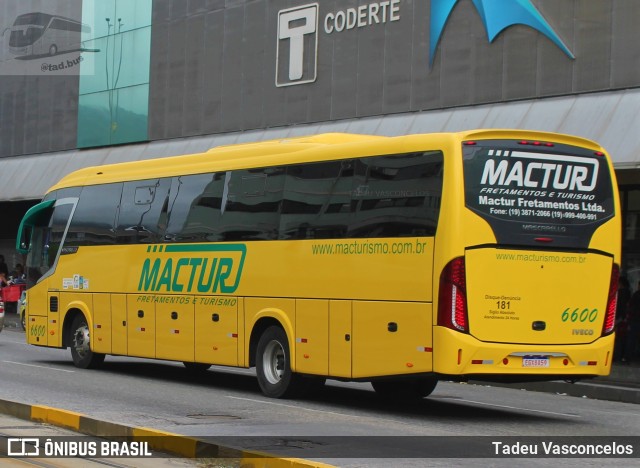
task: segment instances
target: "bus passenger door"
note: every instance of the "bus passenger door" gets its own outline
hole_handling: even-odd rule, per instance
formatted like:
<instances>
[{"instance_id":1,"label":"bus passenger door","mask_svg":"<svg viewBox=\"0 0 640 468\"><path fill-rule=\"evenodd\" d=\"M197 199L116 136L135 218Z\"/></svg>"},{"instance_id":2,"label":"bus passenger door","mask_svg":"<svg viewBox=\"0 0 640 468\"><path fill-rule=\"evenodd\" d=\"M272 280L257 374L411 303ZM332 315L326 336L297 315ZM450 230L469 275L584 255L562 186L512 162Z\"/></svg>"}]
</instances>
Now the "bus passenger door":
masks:
<instances>
[{"instance_id":1,"label":"bus passenger door","mask_svg":"<svg viewBox=\"0 0 640 468\"><path fill-rule=\"evenodd\" d=\"M154 302L148 302L149 296L143 295L132 294L127 296L127 341L128 355L151 358L156 358L155 341L156 334L155 329L155 306Z\"/></svg>"},{"instance_id":2,"label":"bus passenger door","mask_svg":"<svg viewBox=\"0 0 640 468\"><path fill-rule=\"evenodd\" d=\"M232 366L238 366L238 317L237 298L225 296L201 296L195 298L195 362Z\"/></svg>"},{"instance_id":3,"label":"bus passenger door","mask_svg":"<svg viewBox=\"0 0 640 468\"><path fill-rule=\"evenodd\" d=\"M28 343L50 346L60 346L61 342L59 335L60 326L59 297L59 289L63 283L52 279L63 238L69 223L71 214L75 203L75 199L70 198L56 201L54 206L52 200L40 203L35 208L39 207L28 221L23 221L19 235L20 248L18 252L27 253L27 287L28 292L27 310L29 319L28 332Z\"/></svg>"},{"instance_id":4,"label":"bus passenger door","mask_svg":"<svg viewBox=\"0 0 640 468\"><path fill-rule=\"evenodd\" d=\"M329 303L329 375L335 377L341 377L352 378L352 343L351 339L352 329L352 301L332 300Z\"/></svg>"},{"instance_id":5,"label":"bus passenger door","mask_svg":"<svg viewBox=\"0 0 640 468\"><path fill-rule=\"evenodd\" d=\"M194 362L194 307L191 296L156 296L155 312L156 318L156 358L189 362Z\"/></svg>"}]
</instances>

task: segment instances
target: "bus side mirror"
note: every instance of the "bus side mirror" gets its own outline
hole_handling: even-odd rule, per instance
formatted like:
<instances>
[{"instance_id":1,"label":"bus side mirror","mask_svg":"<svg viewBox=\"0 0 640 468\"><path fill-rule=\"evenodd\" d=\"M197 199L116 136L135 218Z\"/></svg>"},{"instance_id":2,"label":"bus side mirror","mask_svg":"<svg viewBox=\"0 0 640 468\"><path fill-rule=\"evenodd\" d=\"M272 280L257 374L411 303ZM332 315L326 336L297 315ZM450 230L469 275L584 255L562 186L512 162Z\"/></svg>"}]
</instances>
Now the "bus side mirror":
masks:
<instances>
[{"instance_id":1,"label":"bus side mirror","mask_svg":"<svg viewBox=\"0 0 640 468\"><path fill-rule=\"evenodd\" d=\"M46 200L30 208L25 215L20 223L16 240L16 249L19 253L24 255L28 254L30 249L34 226L42 225L46 225L50 218L55 200Z\"/></svg>"},{"instance_id":2,"label":"bus side mirror","mask_svg":"<svg viewBox=\"0 0 640 468\"><path fill-rule=\"evenodd\" d=\"M31 226L25 226L20 230L18 239L17 240L16 250L21 254L25 255L29 253L31 245L32 230Z\"/></svg>"}]
</instances>

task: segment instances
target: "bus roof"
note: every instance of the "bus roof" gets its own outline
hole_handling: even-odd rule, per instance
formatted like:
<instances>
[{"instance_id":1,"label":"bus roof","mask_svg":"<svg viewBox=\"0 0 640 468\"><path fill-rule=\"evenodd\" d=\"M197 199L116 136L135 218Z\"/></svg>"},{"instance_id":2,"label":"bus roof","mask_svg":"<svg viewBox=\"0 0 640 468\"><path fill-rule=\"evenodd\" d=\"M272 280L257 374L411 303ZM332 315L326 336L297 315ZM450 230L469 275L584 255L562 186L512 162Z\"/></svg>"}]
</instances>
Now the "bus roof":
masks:
<instances>
[{"instance_id":1,"label":"bus roof","mask_svg":"<svg viewBox=\"0 0 640 468\"><path fill-rule=\"evenodd\" d=\"M141 180L165 177L240 169L253 168L327 160L336 160L370 155L393 154L422 150L440 149L424 146L435 141L442 143L448 137L450 141L500 139L538 139L591 148L598 151L604 151L599 145L591 140L555 133L515 130L490 129L451 133L414 134L394 137L340 133L329 133L215 147L203 153L160 158L89 167L70 173L48 190L50 192L61 188L136 180Z\"/></svg>"},{"instance_id":2,"label":"bus roof","mask_svg":"<svg viewBox=\"0 0 640 468\"><path fill-rule=\"evenodd\" d=\"M29 25L27 24L44 26L48 24L51 19L54 18L59 19L77 24L83 24L79 20L57 15L47 13L37 12L31 12L33 13L28 13L17 16L14 22L14 26Z\"/></svg>"},{"instance_id":3,"label":"bus roof","mask_svg":"<svg viewBox=\"0 0 640 468\"><path fill-rule=\"evenodd\" d=\"M67 187L101 184L132 180L141 180L161 177L222 171L246 168L272 166L280 164L302 163L317 160L343 159L357 155L364 155L369 146L372 154L381 154L374 149L387 141L390 137L336 133L328 133L294 138L288 138L249 143L219 146L202 153L192 154L89 167L72 172L59 181L50 191ZM318 149L322 149L322 157L319 156Z\"/></svg>"}]
</instances>

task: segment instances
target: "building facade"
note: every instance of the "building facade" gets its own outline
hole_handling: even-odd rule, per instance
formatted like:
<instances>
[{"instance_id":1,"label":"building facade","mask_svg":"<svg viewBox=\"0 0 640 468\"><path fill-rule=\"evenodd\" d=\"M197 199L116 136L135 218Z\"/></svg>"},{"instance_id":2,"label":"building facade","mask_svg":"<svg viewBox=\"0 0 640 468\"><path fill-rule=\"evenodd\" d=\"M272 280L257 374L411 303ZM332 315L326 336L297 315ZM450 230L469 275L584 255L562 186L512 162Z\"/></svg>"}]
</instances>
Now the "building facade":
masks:
<instances>
[{"instance_id":1,"label":"building facade","mask_svg":"<svg viewBox=\"0 0 640 468\"><path fill-rule=\"evenodd\" d=\"M613 156L624 206L624 269L634 281L640 278L640 30L640 3L635 0L594 1L590 0L307 0L101 0L6 0L0 4L0 165L0 209L4 218L0 232L0 250L10 263L19 261L12 249L18 220L60 177L80 167L203 151L217 145L330 131L391 135L484 128L522 128L570 133L599 141Z\"/></svg>"}]
</instances>

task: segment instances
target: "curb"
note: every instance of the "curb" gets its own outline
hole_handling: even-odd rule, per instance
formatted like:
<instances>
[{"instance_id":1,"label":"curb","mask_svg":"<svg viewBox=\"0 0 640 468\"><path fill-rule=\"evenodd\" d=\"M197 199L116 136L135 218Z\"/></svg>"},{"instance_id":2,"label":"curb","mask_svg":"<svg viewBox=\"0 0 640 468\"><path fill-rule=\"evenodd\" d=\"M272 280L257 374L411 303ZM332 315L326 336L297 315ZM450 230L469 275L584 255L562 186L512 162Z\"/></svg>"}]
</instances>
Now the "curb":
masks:
<instances>
[{"instance_id":1,"label":"curb","mask_svg":"<svg viewBox=\"0 0 640 468\"><path fill-rule=\"evenodd\" d=\"M143 427L135 427L98 420L82 414L70 411L42 405L32 405L0 399L0 413L21 419L44 423L72 430L86 435L108 439L147 442L151 449L192 459L199 458L227 458L240 460L240 466L255 468L334 468L333 465L307 460L295 458L280 458L276 455L263 452L244 450L203 441L195 438Z\"/></svg>"}]
</instances>

